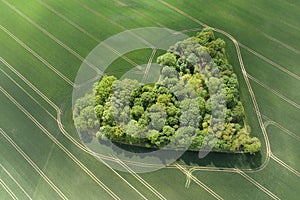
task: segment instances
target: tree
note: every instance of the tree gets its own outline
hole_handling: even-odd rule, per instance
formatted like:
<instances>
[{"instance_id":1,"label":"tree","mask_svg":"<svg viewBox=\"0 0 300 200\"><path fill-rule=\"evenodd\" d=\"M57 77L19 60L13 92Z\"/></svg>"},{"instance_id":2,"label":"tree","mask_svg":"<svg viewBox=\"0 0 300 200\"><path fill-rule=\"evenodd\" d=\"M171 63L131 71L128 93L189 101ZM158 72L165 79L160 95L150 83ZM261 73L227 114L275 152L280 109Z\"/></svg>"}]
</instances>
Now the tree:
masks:
<instances>
[{"instance_id":1,"label":"tree","mask_svg":"<svg viewBox=\"0 0 300 200\"><path fill-rule=\"evenodd\" d=\"M133 107L132 108L130 112L131 117L137 121L140 119L144 112L144 108L141 106L138 105Z\"/></svg>"},{"instance_id":2,"label":"tree","mask_svg":"<svg viewBox=\"0 0 300 200\"><path fill-rule=\"evenodd\" d=\"M165 54L159 57L158 56L157 63L164 66L175 66L176 64L176 58L174 54L173 56L173 54L169 52Z\"/></svg>"},{"instance_id":3,"label":"tree","mask_svg":"<svg viewBox=\"0 0 300 200\"><path fill-rule=\"evenodd\" d=\"M180 107L181 107L180 125L183 126L198 127L200 112L199 114L199 109L197 99L184 99L181 103Z\"/></svg>"},{"instance_id":4,"label":"tree","mask_svg":"<svg viewBox=\"0 0 300 200\"><path fill-rule=\"evenodd\" d=\"M75 118L80 115L81 110L82 110L86 107L95 105L94 104L94 96L91 94L85 94L85 96L76 100L74 107L73 114Z\"/></svg>"},{"instance_id":5,"label":"tree","mask_svg":"<svg viewBox=\"0 0 300 200\"><path fill-rule=\"evenodd\" d=\"M253 138L249 138L247 141L247 142L244 146L244 151L247 153L254 154L258 152L259 150L260 152L261 147L261 143L258 138L254 137Z\"/></svg>"},{"instance_id":6,"label":"tree","mask_svg":"<svg viewBox=\"0 0 300 200\"><path fill-rule=\"evenodd\" d=\"M104 110L103 115L101 121L103 122L102 125L106 125L115 126L116 124L113 113L112 114L112 110L111 103L109 102L107 102L104 107Z\"/></svg>"},{"instance_id":7,"label":"tree","mask_svg":"<svg viewBox=\"0 0 300 200\"><path fill-rule=\"evenodd\" d=\"M164 105L158 103L153 105L149 108L149 109L148 113L151 120L150 123L151 130L152 129L160 131L164 127L166 120L167 114L166 116L166 111Z\"/></svg>"},{"instance_id":8,"label":"tree","mask_svg":"<svg viewBox=\"0 0 300 200\"><path fill-rule=\"evenodd\" d=\"M194 138L190 147L190 149L197 150L201 149L202 147L205 135L204 134L202 130L201 132L198 128L196 131L196 136Z\"/></svg>"},{"instance_id":9,"label":"tree","mask_svg":"<svg viewBox=\"0 0 300 200\"><path fill-rule=\"evenodd\" d=\"M169 126L164 126L163 128L163 132L162 133L167 136L170 137L172 137L175 133L175 129Z\"/></svg>"},{"instance_id":10,"label":"tree","mask_svg":"<svg viewBox=\"0 0 300 200\"><path fill-rule=\"evenodd\" d=\"M96 117L95 116L94 111L94 107L92 106L88 106L81 110L80 113L74 120L75 127L80 131L82 132L86 131L90 131L96 129L99 124L99 123Z\"/></svg>"},{"instance_id":11,"label":"tree","mask_svg":"<svg viewBox=\"0 0 300 200\"><path fill-rule=\"evenodd\" d=\"M203 46L207 46L208 43L214 40L215 40L215 36L212 29L210 28L206 28L201 31L202 32L197 33L196 38L197 42L201 45Z\"/></svg>"},{"instance_id":12,"label":"tree","mask_svg":"<svg viewBox=\"0 0 300 200\"><path fill-rule=\"evenodd\" d=\"M228 108L232 108L237 104L237 100L235 96L232 92L232 89L226 88L225 87L226 93L226 104Z\"/></svg>"},{"instance_id":13,"label":"tree","mask_svg":"<svg viewBox=\"0 0 300 200\"><path fill-rule=\"evenodd\" d=\"M148 136L148 141L149 139L151 143L154 144L159 147L160 145L160 143L158 139L159 135L160 135L158 131L156 130L150 130Z\"/></svg>"},{"instance_id":14,"label":"tree","mask_svg":"<svg viewBox=\"0 0 300 200\"><path fill-rule=\"evenodd\" d=\"M168 117L178 117L180 116L180 112L181 112L179 108L178 108L172 104L170 104L166 109L166 110Z\"/></svg>"},{"instance_id":15,"label":"tree","mask_svg":"<svg viewBox=\"0 0 300 200\"><path fill-rule=\"evenodd\" d=\"M147 134L146 129L138 125L137 121L133 120L131 120L127 126L125 132L126 130L127 139L130 144L142 144L147 138Z\"/></svg>"},{"instance_id":16,"label":"tree","mask_svg":"<svg viewBox=\"0 0 300 200\"><path fill-rule=\"evenodd\" d=\"M180 127L176 132L174 138L174 144L175 144L177 148L182 148L186 149L191 145L192 141L194 138L195 133L196 129L193 127L189 127L183 126L185 127Z\"/></svg>"},{"instance_id":17,"label":"tree","mask_svg":"<svg viewBox=\"0 0 300 200\"><path fill-rule=\"evenodd\" d=\"M178 77L178 73L175 68L167 66L166 66L164 67L163 68L161 74L162 75L162 79L167 78L176 78Z\"/></svg>"},{"instance_id":18,"label":"tree","mask_svg":"<svg viewBox=\"0 0 300 200\"><path fill-rule=\"evenodd\" d=\"M157 103L164 104L165 105L169 105L167 104L171 103L171 95L166 94L162 94L160 95L159 95L157 99Z\"/></svg>"},{"instance_id":19,"label":"tree","mask_svg":"<svg viewBox=\"0 0 300 200\"><path fill-rule=\"evenodd\" d=\"M104 105L106 101L107 101L109 96L111 96L112 92L112 86L113 82L117 80L117 78L113 76L103 76L101 80L97 83L95 84L93 89L95 97L95 101L96 105Z\"/></svg>"},{"instance_id":20,"label":"tree","mask_svg":"<svg viewBox=\"0 0 300 200\"><path fill-rule=\"evenodd\" d=\"M197 94L201 94L199 93L203 90L204 86L204 83L205 85L203 77L198 73L194 74L188 81L188 85L189 83L197 93Z\"/></svg>"},{"instance_id":21,"label":"tree","mask_svg":"<svg viewBox=\"0 0 300 200\"><path fill-rule=\"evenodd\" d=\"M222 84L221 80L215 77L211 77L208 82L209 93L212 95L212 94L216 94L216 93L220 92L220 91Z\"/></svg>"},{"instance_id":22,"label":"tree","mask_svg":"<svg viewBox=\"0 0 300 200\"><path fill-rule=\"evenodd\" d=\"M237 123L241 123L243 122L244 114L244 109L242 103L239 101L235 107L233 108L232 113L232 122Z\"/></svg>"},{"instance_id":23,"label":"tree","mask_svg":"<svg viewBox=\"0 0 300 200\"><path fill-rule=\"evenodd\" d=\"M97 119L100 119L103 115L104 110L104 106L100 105L96 105L94 108L94 112L97 117Z\"/></svg>"},{"instance_id":24,"label":"tree","mask_svg":"<svg viewBox=\"0 0 300 200\"><path fill-rule=\"evenodd\" d=\"M225 44L224 40L223 40L219 38L217 39L212 41L207 44L208 50L209 48L209 53L212 57L216 57L217 54L219 58L223 56L221 55L225 53Z\"/></svg>"},{"instance_id":25,"label":"tree","mask_svg":"<svg viewBox=\"0 0 300 200\"><path fill-rule=\"evenodd\" d=\"M146 92L142 93L141 97L141 101L144 108L145 109L152 105L154 102L155 104L156 97L155 99L155 94L154 94L150 92Z\"/></svg>"},{"instance_id":26,"label":"tree","mask_svg":"<svg viewBox=\"0 0 300 200\"><path fill-rule=\"evenodd\" d=\"M138 82L129 79L119 80L112 76L104 76L94 87L94 94L89 94L76 101L73 113L76 127L90 139L89 131L98 130L94 126L100 123L100 129L95 136L100 139L108 139L146 146L162 147L174 140L175 147L182 148L198 149L205 147L212 147L218 151L242 151L252 154L259 151L261 144L257 138L251 136L245 120L245 112L239 96L239 87L237 77L228 61L225 50L226 44L222 39L216 38L211 28L205 28L194 37L178 42L169 48L168 52L156 59L161 66L161 76L157 83L140 86Z\"/></svg>"}]
</instances>

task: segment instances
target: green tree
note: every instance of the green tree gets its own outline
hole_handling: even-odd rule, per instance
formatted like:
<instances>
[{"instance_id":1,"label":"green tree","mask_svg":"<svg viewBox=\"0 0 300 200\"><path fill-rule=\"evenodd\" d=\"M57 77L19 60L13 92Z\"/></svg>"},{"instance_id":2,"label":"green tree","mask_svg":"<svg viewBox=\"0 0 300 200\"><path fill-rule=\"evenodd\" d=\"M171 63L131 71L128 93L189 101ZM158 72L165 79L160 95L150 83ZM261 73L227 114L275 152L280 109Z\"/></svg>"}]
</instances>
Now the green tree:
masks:
<instances>
[{"instance_id":1,"label":"green tree","mask_svg":"<svg viewBox=\"0 0 300 200\"><path fill-rule=\"evenodd\" d=\"M244 114L244 109L242 103L239 101L235 107L233 108L232 113L232 122L237 123L241 123L243 122Z\"/></svg>"},{"instance_id":2,"label":"green tree","mask_svg":"<svg viewBox=\"0 0 300 200\"><path fill-rule=\"evenodd\" d=\"M153 105L149 108L149 116L151 120L150 122L151 128L152 129L160 131L164 127L166 120L167 115L166 112L164 105L158 103Z\"/></svg>"},{"instance_id":3,"label":"green tree","mask_svg":"<svg viewBox=\"0 0 300 200\"><path fill-rule=\"evenodd\" d=\"M175 66L176 64L176 58L174 54L173 56L173 54L169 52L165 54L159 57L158 56L157 63L164 66Z\"/></svg>"},{"instance_id":4,"label":"green tree","mask_svg":"<svg viewBox=\"0 0 300 200\"><path fill-rule=\"evenodd\" d=\"M140 119L144 112L144 108L142 106L136 105L138 106L133 106L130 112L132 118L136 120L137 121Z\"/></svg>"},{"instance_id":5,"label":"green tree","mask_svg":"<svg viewBox=\"0 0 300 200\"><path fill-rule=\"evenodd\" d=\"M103 115L104 110L104 106L100 105L96 105L94 108L94 112L97 117L97 119L101 119L101 118Z\"/></svg>"},{"instance_id":6,"label":"green tree","mask_svg":"<svg viewBox=\"0 0 300 200\"><path fill-rule=\"evenodd\" d=\"M191 144L194 138L195 133L196 129L193 127L189 127L183 126L178 129L175 134L174 139L173 141L177 148L188 148Z\"/></svg>"},{"instance_id":7,"label":"green tree","mask_svg":"<svg viewBox=\"0 0 300 200\"><path fill-rule=\"evenodd\" d=\"M97 128L97 126L100 124L95 116L94 111L94 107L92 106L88 106L81 110L79 116L74 119L75 127L81 131L86 131Z\"/></svg>"},{"instance_id":8,"label":"green tree","mask_svg":"<svg viewBox=\"0 0 300 200\"><path fill-rule=\"evenodd\" d=\"M246 144L244 144L244 151L247 153L254 154L260 151L261 147L261 143L258 138L254 137L252 138L250 138L248 139Z\"/></svg>"},{"instance_id":9,"label":"green tree","mask_svg":"<svg viewBox=\"0 0 300 200\"><path fill-rule=\"evenodd\" d=\"M101 80L97 83L94 86L93 91L94 89L95 101L96 105L104 105L107 100L108 102L108 100L112 93L112 86L113 82L117 80L117 78L113 76L103 76Z\"/></svg>"},{"instance_id":10,"label":"green tree","mask_svg":"<svg viewBox=\"0 0 300 200\"><path fill-rule=\"evenodd\" d=\"M196 34L196 39L199 44L203 46L207 46L209 42L213 41L214 39L215 41L215 36L212 29L210 28L206 28L204 29L200 32Z\"/></svg>"},{"instance_id":11,"label":"green tree","mask_svg":"<svg viewBox=\"0 0 300 200\"><path fill-rule=\"evenodd\" d=\"M164 104L165 105L169 105L167 104L171 103L171 95L165 94L160 94L157 99L157 103Z\"/></svg>"}]
</instances>

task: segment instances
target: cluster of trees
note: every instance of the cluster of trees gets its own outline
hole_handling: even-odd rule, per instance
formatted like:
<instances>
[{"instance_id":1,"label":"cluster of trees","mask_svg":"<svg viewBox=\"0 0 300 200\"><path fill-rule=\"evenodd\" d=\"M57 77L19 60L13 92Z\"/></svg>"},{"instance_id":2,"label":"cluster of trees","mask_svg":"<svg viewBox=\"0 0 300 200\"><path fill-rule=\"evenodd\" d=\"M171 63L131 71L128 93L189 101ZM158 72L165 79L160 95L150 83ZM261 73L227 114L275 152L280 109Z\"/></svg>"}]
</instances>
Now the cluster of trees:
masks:
<instances>
[{"instance_id":1,"label":"cluster of trees","mask_svg":"<svg viewBox=\"0 0 300 200\"><path fill-rule=\"evenodd\" d=\"M237 77L228 61L225 50L226 43L221 39L216 37L211 29L204 29L195 36L177 43L169 49L167 53L159 57L157 61L161 66L161 75L159 80L156 84L140 85L137 81L128 79L118 80L113 76L104 76L99 82L94 85L93 94L88 94L76 102L74 110L74 117L75 125L81 133L91 135L103 140L111 140L136 145L161 148L166 146L174 148L188 148L192 150L198 150L204 147L213 145L213 151L244 151L252 154L258 152L261 147L260 141L255 137L250 137L249 128L245 121L245 112L239 97Z\"/></svg>"}]
</instances>

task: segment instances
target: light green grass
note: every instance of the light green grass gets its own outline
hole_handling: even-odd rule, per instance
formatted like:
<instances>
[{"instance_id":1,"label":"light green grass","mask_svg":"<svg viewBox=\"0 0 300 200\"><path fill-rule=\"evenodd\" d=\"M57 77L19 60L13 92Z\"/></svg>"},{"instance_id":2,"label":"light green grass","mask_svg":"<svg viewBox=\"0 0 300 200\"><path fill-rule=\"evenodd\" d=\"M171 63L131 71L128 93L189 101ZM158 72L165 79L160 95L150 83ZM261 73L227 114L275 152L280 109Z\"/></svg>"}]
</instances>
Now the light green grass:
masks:
<instances>
[{"instance_id":1,"label":"light green grass","mask_svg":"<svg viewBox=\"0 0 300 200\"><path fill-rule=\"evenodd\" d=\"M247 174L257 181L262 185L268 189L277 196L281 199L298 199L299 191L299 181L299 177L298 177L287 170L277 163L275 161L271 160L268 166L262 171Z\"/></svg>"},{"instance_id":2,"label":"light green grass","mask_svg":"<svg viewBox=\"0 0 300 200\"><path fill-rule=\"evenodd\" d=\"M12 191L17 197L21 199L21 198L25 196L25 194L22 190L17 184L5 171L1 169L0 172L0 177L5 183ZM0 193L0 197L1 199L5 199L6 198L1 198L1 191ZM11 171L11 168L10 169Z\"/></svg>"},{"instance_id":3,"label":"light green grass","mask_svg":"<svg viewBox=\"0 0 300 200\"><path fill-rule=\"evenodd\" d=\"M1 186L0 187L0 198L3 199L11 199L10 194L9 196L9 192L8 194L5 189Z\"/></svg>"},{"instance_id":4,"label":"light green grass","mask_svg":"<svg viewBox=\"0 0 300 200\"><path fill-rule=\"evenodd\" d=\"M153 183L153 186L157 188L159 191L163 191L164 194L167 199L182 199L186 200L191 199L213 199L215 198L198 185L194 184L193 182L191 183L189 188L185 188L186 178L186 177L182 172L177 169L161 169L161 170L150 173L142 174L141 175L144 179L150 183Z\"/></svg>"},{"instance_id":5,"label":"light green grass","mask_svg":"<svg viewBox=\"0 0 300 200\"><path fill-rule=\"evenodd\" d=\"M5 127L5 130L27 155L36 163L39 168L43 170L56 185L68 196L75 198L79 197L84 198L89 195L92 199L102 195L103 199L110 199L107 193L98 185L61 150L22 113L7 99L2 94L1 100L6 106L2 113L9 113L5 115L1 114L1 127ZM134 191L124 182L115 175L99 161L76 148L58 132L53 119L46 119L44 112L39 110L35 111L31 110L31 114L53 134L67 147L71 150L80 161L89 166L88 168L102 181L107 185L120 197L128 195L138 198L138 194ZM14 159L17 163L20 159L17 154L16 157L9 153L8 148L6 148L6 151L1 151L1 156L4 160L1 163L9 162L10 164L19 166L19 164L14 163L9 159ZM37 188L37 198L43 198L39 195L47 195L46 186L42 181L37 181L35 186L31 188ZM23 101L19 102L26 108L36 108L33 103L27 100L27 98L23 98ZM27 176L33 176L31 171ZM15 93L20 92L15 88ZM39 141L33 144L32 141ZM122 190L117 189L122 186ZM14 88L11 84L10 88ZM85 187L81 187L81 185L85 185ZM15 115L18 116L16 120ZM3 144L1 147L5 148ZM31 106L27 105L31 103Z\"/></svg>"},{"instance_id":6,"label":"light green grass","mask_svg":"<svg viewBox=\"0 0 300 200\"><path fill-rule=\"evenodd\" d=\"M269 87L283 95L289 99L299 104L300 104L300 95L298 91L298 89L300 86L300 80L299 80L284 72L264 61L254 56L247 51L243 50L242 49L243 58L244 56L244 61L246 64L246 69L248 73L257 79L265 85Z\"/></svg>"},{"instance_id":7,"label":"light green grass","mask_svg":"<svg viewBox=\"0 0 300 200\"><path fill-rule=\"evenodd\" d=\"M260 109L262 113L272 120L282 125L289 130L294 132L298 135L300 135L299 130L300 125L299 125L297 117L300 113L300 110L296 108L282 99L267 90L263 88L259 85L252 81L251 82L252 86L257 97L258 104L260 105Z\"/></svg>"},{"instance_id":8,"label":"light green grass","mask_svg":"<svg viewBox=\"0 0 300 200\"><path fill-rule=\"evenodd\" d=\"M201 171L197 171L192 174L205 184L210 186L213 190L225 199L250 199L248 200L257 199L270 199L270 197L268 196L254 185L240 175L236 173L228 172L213 172ZM247 192L244 191L247 190Z\"/></svg>"},{"instance_id":9,"label":"light green grass","mask_svg":"<svg viewBox=\"0 0 300 200\"><path fill-rule=\"evenodd\" d=\"M270 137L271 147L273 154L290 166L297 170L299 170L300 163L300 159L298 155L294 152L300 152L300 148L299 143L300 141L291 136L287 133L272 125L271 125L267 128L269 136Z\"/></svg>"},{"instance_id":10,"label":"light green grass","mask_svg":"<svg viewBox=\"0 0 300 200\"><path fill-rule=\"evenodd\" d=\"M171 4L209 25L229 32L241 42L295 73L300 74L298 65L300 61L299 55L280 44L264 36L262 32L295 49L299 49L299 2L290 0L291 4L282 0L270 1L214 1L176 1L166 0ZM52 0L44 1L102 41L103 40L126 29L152 26L157 26L156 21L175 30L199 28L198 24L154 0L124 0L129 7L119 5L113 1L80 1L105 16L100 17L82 7L74 1ZM0 55L37 87L58 106L64 105L63 121L65 128L74 138L79 139L71 118L71 87L13 40L4 32L0 31ZM81 61L68 52L13 11L0 1L0 23L70 79L74 80ZM101 180L123 199L131 195L133 199L139 199L138 195L99 161L81 151L61 134L56 124L41 107L30 99L0 72L0 85L6 89L52 133ZM6 130L37 164L42 167L53 144L37 127L1 94L0 99L0 127ZM54 146L45 171L71 198L85 197L107 199L108 195L88 177L60 150ZM27 2L10 0L10 2L44 28L84 57L95 47L98 43L69 24L33 0ZM170 199L207 199L212 197L193 182L188 190L184 188L185 176L178 170L163 169L156 172L140 175L165 196ZM25 161L0 137L1 144L0 159L30 194L37 190L36 197L40 199L48 199L57 197ZM209 172L196 172L196 176L219 194L225 199L238 198L242 199L265 198L265 194L237 174L228 174ZM246 69L250 74L269 86L293 100L299 103L298 82L242 49ZM260 86L251 81L261 112L297 134L299 129L297 118L299 111ZM249 174L267 188L283 199L292 199L299 194L299 179L272 160L267 167L260 172ZM229 56L241 83L241 94L247 113L247 119L252 127L252 134L263 140L248 92L243 81L232 43L227 40ZM297 156L297 142L291 142L285 135L280 141L270 135L271 147L275 155L298 170L299 166ZM55 116L55 111L43 100L1 63L0 66L18 82L44 107ZM155 196L128 173L121 173L126 179L150 199ZM142 50L125 55L140 63L146 63L152 51ZM131 66L119 58L113 65L123 69ZM7 193L0 187L0 199L7 198ZM133 12L131 8L151 17L143 17ZM272 127L268 127L268 134L279 133ZM282 140L285 146L291 144L284 151L279 148ZM125 28L113 24L112 20ZM223 163L230 162L224 158ZM14 129L18 129L14 136ZM46 196L49 191L51 196ZM264 146L262 152L264 157Z\"/></svg>"}]
</instances>

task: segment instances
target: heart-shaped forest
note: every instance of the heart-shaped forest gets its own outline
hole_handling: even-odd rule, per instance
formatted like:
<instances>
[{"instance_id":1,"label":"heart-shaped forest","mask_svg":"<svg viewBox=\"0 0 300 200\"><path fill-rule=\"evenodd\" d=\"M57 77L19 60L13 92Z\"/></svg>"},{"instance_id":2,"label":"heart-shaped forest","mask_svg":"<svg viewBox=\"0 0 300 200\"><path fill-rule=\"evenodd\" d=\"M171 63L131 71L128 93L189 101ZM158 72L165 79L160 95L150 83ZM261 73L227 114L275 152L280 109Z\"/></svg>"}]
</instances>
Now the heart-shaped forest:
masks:
<instances>
[{"instance_id":1,"label":"heart-shaped forest","mask_svg":"<svg viewBox=\"0 0 300 200\"><path fill-rule=\"evenodd\" d=\"M200 150L210 150L218 152L241 152L253 154L260 151L261 143L258 138L251 136L243 105L240 98L238 78L229 62L225 49L226 45L224 40L216 37L211 29L207 28L195 35L170 47L167 53L158 57L157 62L160 66L160 75L156 83L148 84L141 84L136 80L127 78L119 80L114 76L108 75L103 76L100 81L94 84L93 93L84 96L76 101L73 112L75 127L80 133L82 138L95 137L100 141L110 140L114 142L149 148L199 151Z\"/></svg>"}]
</instances>

